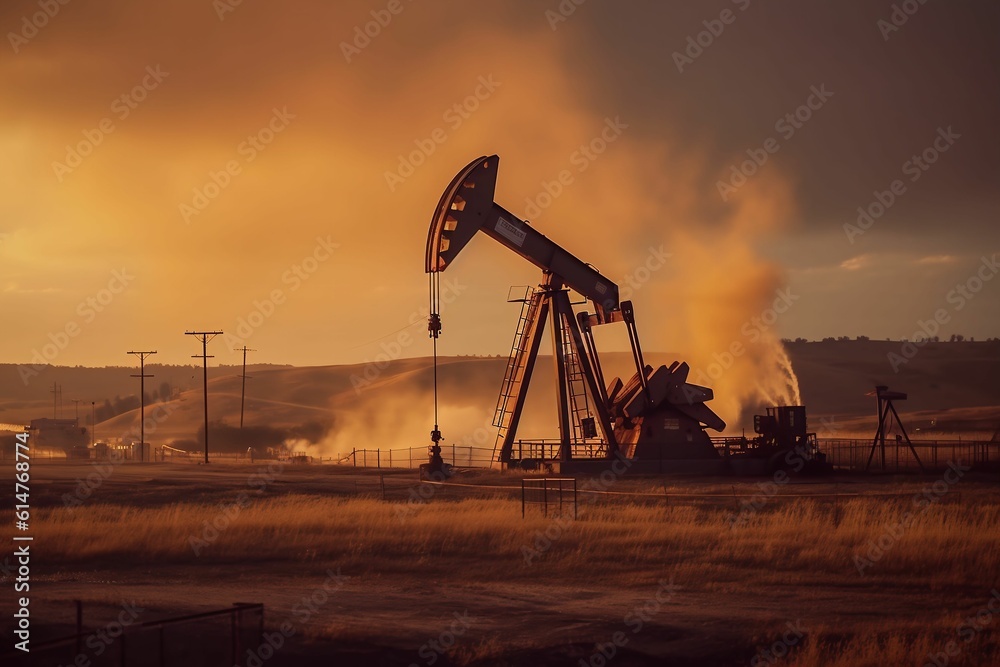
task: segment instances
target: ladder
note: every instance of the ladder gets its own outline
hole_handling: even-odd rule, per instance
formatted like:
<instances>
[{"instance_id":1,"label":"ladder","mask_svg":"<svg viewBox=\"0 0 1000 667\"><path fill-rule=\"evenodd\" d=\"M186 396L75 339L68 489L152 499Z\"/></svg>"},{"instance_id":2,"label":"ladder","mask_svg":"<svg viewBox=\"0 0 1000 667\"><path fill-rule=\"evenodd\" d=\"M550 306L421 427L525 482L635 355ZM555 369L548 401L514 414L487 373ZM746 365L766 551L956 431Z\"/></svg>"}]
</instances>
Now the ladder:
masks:
<instances>
[{"instance_id":1,"label":"ladder","mask_svg":"<svg viewBox=\"0 0 1000 667\"><path fill-rule=\"evenodd\" d=\"M533 320L541 302L535 295L538 290L532 289L522 301L522 306L498 399L492 424L500 429L495 443L494 454L494 459L506 436L514 409L514 404L512 400L520 386L523 379L526 360L526 348L529 338L528 333L528 323Z\"/></svg>"},{"instance_id":2,"label":"ladder","mask_svg":"<svg viewBox=\"0 0 1000 667\"><path fill-rule=\"evenodd\" d=\"M560 318L560 325L562 330L563 355L572 429L572 443L581 443L585 440L581 420L590 416L589 403L587 396L585 379L568 326L564 318Z\"/></svg>"}]
</instances>

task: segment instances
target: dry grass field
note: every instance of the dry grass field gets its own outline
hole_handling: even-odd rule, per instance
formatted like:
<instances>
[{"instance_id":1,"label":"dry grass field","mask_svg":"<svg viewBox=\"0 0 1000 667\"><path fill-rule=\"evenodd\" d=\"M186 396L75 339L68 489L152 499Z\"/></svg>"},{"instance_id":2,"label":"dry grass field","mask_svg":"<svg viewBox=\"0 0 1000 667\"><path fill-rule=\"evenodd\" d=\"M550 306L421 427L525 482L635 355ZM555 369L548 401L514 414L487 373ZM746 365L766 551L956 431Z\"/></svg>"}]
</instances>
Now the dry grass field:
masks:
<instances>
[{"instance_id":1,"label":"dry grass field","mask_svg":"<svg viewBox=\"0 0 1000 667\"><path fill-rule=\"evenodd\" d=\"M940 477L802 479L773 489L760 479L622 478L599 488L624 495L579 493L579 519L545 517L533 506L522 520L518 476L469 472L451 481L469 486L422 486L411 471L373 473L330 466L242 466L122 465L76 506L76 485L92 468L86 464L54 463L35 465L36 624L65 633L73 599L82 599L95 626L114 618L123 601L136 600L150 618L227 606L234 601L265 602L268 628L290 621L296 632L266 664L527 665L745 665L925 665L941 654L953 665L1000 665L1000 600L988 607L1000 584L1000 492L994 478L968 472L947 482ZM427 646L442 636L449 648L438 653ZM957 655L944 654L951 641Z\"/></svg>"}]
</instances>

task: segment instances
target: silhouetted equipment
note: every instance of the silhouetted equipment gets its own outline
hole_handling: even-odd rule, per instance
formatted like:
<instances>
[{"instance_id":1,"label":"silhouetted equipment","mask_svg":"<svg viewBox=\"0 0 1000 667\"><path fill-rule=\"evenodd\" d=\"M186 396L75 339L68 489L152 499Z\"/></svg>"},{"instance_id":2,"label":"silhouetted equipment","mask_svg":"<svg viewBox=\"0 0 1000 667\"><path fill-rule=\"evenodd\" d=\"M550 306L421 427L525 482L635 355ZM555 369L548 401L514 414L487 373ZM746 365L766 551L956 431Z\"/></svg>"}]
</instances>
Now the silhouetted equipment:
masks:
<instances>
[{"instance_id":1,"label":"silhouetted equipment","mask_svg":"<svg viewBox=\"0 0 1000 667\"><path fill-rule=\"evenodd\" d=\"M688 364L677 362L654 369L644 363L631 302L620 302L618 285L493 201L500 158L496 155L475 159L457 174L443 194L433 215L426 246L425 271L431 275L431 335L435 340L441 328L435 289L438 274L446 269L479 231L543 270L543 280L537 288L529 288L521 299L522 306L493 422L499 429L493 458L505 466L520 460L544 458L545 445L519 442L515 452L515 438L547 320L551 327L559 431L558 458L564 462L577 458L608 459L621 455L647 460L719 457L704 428L722 430L726 424L704 403L714 398L711 389L688 383ZM627 383L615 377L606 386L591 329L612 322L625 322L637 371ZM570 288L591 302L595 313L575 312L569 300ZM435 434L437 430L437 402L435 397Z\"/></svg>"},{"instance_id":2,"label":"silhouetted equipment","mask_svg":"<svg viewBox=\"0 0 1000 667\"><path fill-rule=\"evenodd\" d=\"M155 351L129 351L128 354L138 356L140 360L140 374L134 374L130 377L140 377L140 445L139 449L140 455L140 460L146 460L145 455L147 451L144 434L144 401L145 397L144 386L144 381L146 377L154 377L156 376L144 373L144 362L146 357L158 353Z\"/></svg>"},{"instance_id":3,"label":"silhouetted equipment","mask_svg":"<svg viewBox=\"0 0 1000 667\"><path fill-rule=\"evenodd\" d=\"M867 395L876 397L877 405L878 425L866 466L866 470L870 467L873 458L877 450L880 450L880 469L886 471L886 453L885 440L894 419L900 431L896 438L898 448L904 440L921 470L924 471L924 467L917 454L894 406L893 401L907 399L907 394L902 392L890 391L887 386L880 385Z\"/></svg>"},{"instance_id":4,"label":"silhouetted equipment","mask_svg":"<svg viewBox=\"0 0 1000 667\"><path fill-rule=\"evenodd\" d=\"M207 359L215 356L213 355L207 355L207 343L215 337L224 333L221 331L186 331L184 335L191 335L196 337L203 345L203 351L202 355L192 355L192 358L202 358L203 364L204 413L205 429L204 436L205 440L204 444L205 448L205 464L209 463L208 445L209 433L208 401L207 382Z\"/></svg>"}]
</instances>

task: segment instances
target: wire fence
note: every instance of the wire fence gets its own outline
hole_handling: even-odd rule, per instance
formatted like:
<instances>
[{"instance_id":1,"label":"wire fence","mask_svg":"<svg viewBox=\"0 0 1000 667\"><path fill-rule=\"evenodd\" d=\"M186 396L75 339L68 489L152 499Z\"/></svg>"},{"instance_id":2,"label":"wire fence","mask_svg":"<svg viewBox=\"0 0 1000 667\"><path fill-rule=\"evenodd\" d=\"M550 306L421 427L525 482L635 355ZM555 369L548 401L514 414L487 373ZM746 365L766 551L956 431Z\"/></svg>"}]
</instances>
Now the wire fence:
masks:
<instances>
[{"instance_id":1,"label":"wire fence","mask_svg":"<svg viewBox=\"0 0 1000 667\"><path fill-rule=\"evenodd\" d=\"M875 446L874 455L871 439L818 439L819 448L826 456L833 469L854 472L918 472L944 470L951 462L984 467L1000 467L1000 442L951 440L913 440L912 448L904 441L887 441L883 452L881 445ZM303 452L272 451L210 452L209 463L251 464L264 461L279 461L295 464L332 464L363 468L391 468L414 469L429 461L428 447L406 448L372 448L354 449L345 455L327 457L307 455ZM490 468L494 463L494 448L459 445L443 445L441 455L447 465L459 468ZM204 452L177 449L167 446L158 447L146 458L131 457L118 450L108 450L107 458L125 462L145 461L200 464L204 463ZM512 459L558 459L561 452L558 440L516 441L512 451ZM604 452L593 444L572 445L573 459L603 458ZM35 451L33 458L39 461L67 461L65 452ZM724 447L717 445L720 452Z\"/></svg>"},{"instance_id":2,"label":"wire fence","mask_svg":"<svg viewBox=\"0 0 1000 667\"><path fill-rule=\"evenodd\" d=\"M883 448L878 444L873 450L873 440L845 439L819 439L820 450L826 454L828 462L836 469L858 472L865 471L882 471L907 472L918 471L922 468L927 471L945 469L952 463L985 467L1000 464L1000 442L948 440L913 440L912 448L904 441L890 441L885 443L883 464Z\"/></svg>"}]
</instances>

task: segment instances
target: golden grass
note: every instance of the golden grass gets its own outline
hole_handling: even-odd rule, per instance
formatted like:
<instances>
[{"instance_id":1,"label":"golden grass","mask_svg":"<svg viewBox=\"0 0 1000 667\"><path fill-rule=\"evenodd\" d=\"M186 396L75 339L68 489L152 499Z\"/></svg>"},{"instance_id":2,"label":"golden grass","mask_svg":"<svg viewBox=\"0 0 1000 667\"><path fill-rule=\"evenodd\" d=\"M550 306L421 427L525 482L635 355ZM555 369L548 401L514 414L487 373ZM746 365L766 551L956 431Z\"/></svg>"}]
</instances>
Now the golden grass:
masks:
<instances>
[{"instance_id":1,"label":"golden grass","mask_svg":"<svg viewBox=\"0 0 1000 667\"><path fill-rule=\"evenodd\" d=\"M741 527L729 528L732 506L581 505L580 521L546 519L535 513L522 520L519 501L502 498L434 502L410 509L405 503L366 498L341 499L303 495L255 499L226 520L218 505L184 504L145 508L105 505L37 510L34 519L36 545L44 545L47 562L67 567L114 563L138 566L298 563L318 568L338 567L354 576L413 575L467 582L537 580L540 572L572 572L574 580L646 586L668 576L683 586L724 593L791 585L830 590L834 587L920 587L927 590L972 587L978 590L1000 580L1000 505L993 499L938 504L916 517L862 577L852 560L897 523L912 503L860 497L836 505L807 499L769 504ZM941 651L961 621L927 609L928 623L917 626L901 621L875 626L809 630L807 639L781 662L791 667L925 664L928 654ZM988 664L999 653L992 629L976 636L950 664ZM505 643L486 639L453 659L467 665L504 654ZM201 539L197 555L191 541ZM221 530L206 529L214 520Z\"/></svg>"},{"instance_id":2,"label":"golden grass","mask_svg":"<svg viewBox=\"0 0 1000 667\"><path fill-rule=\"evenodd\" d=\"M788 667L876 667L913 665L919 667L925 665L934 665L936 658L940 665L975 667L996 665L1000 655L1000 649L995 632L982 632L972 636L967 643L955 630L961 621L942 620L935 623L924 623L919 626L882 624L849 637L822 629L816 631L800 650L791 654L784 663ZM949 642L953 642L953 652L950 656L945 651Z\"/></svg>"},{"instance_id":3,"label":"golden grass","mask_svg":"<svg viewBox=\"0 0 1000 667\"><path fill-rule=\"evenodd\" d=\"M235 562L317 560L373 573L410 570L414 563L461 560L470 578L489 570L493 577L537 574L524 555L533 553L532 563L558 564L640 581L653 581L667 569L678 576L689 570L698 581L739 582L752 575L789 583L789 574L799 578L845 576L860 581L853 559L897 523L906 505L859 497L839 505L835 513L827 504L806 500L760 511L743 526L729 529L727 508L661 507L625 505L582 507L579 522L561 522L535 515L521 519L519 502L499 498L430 503L405 514L406 505L366 498L342 499L292 495L280 498L253 500L229 519L214 505L182 504L153 508L96 505L74 510L59 508L38 510L34 526L50 560L64 564L103 562L163 564L199 561ZM938 504L913 521L865 573L864 582L900 577L942 586L1000 581L1000 539L997 534L1000 504Z\"/></svg>"}]
</instances>

